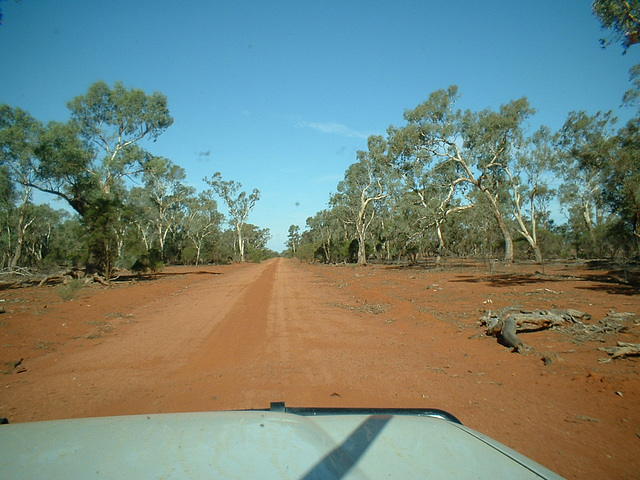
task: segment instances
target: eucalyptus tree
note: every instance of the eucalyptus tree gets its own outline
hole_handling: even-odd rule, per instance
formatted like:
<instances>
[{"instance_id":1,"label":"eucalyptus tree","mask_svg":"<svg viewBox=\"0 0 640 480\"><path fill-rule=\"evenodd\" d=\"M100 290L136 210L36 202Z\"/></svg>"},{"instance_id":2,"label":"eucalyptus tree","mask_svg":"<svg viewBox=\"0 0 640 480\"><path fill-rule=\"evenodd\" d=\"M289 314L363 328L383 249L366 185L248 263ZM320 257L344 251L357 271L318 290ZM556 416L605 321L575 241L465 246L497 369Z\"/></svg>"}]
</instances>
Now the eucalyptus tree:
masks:
<instances>
[{"instance_id":1,"label":"eucalyptus tree","mask_svg":"<svg viewBox=\"0 0 640 480\"><path fill-rule=\"evenodd\" d=\"M528 139L526 146L516 154L516 160L510 164L506 164L503 169L510 191L511 205L516 230L528 243L533 252L536 261L541 263L543 258L538 239L538 222L541 216L545 214L548 203L554 194L554 190L550 186L557 163L557 154L551 143L551 134L548 128L543 126Z\"/></svg>"},{"instance_id":2,"label":"eucalyptus tree","mask_svg":"<svg viewBox=\"0 0 640 480\"><path fill-rule=\"evenodd\" d=\"M426 228L423 221L423 208L416 199L414 192L409 191L405 188L398 188L381 204L382 208L388 209L388 214L383 216L384 227L383 232L385 244L384 246L387 250L387 258L408 258L412 263L416 263L418 256L423 254L426 248L424 240Z\"/></svg>"},{"instance_id":3,"label":"eucalyptus tree","mask_svg":"<svg viewBox=\"0 0 640 480\"><path fill-rule=\"evenodd\" d=\"M638 254L638 247L640 240L640 154L640 120L631 121L621 130L616 138L617 142L617 154L613 162L607 165L603 173L604 201L610 211L617 216L617 220L623 222L624 226L623 230L629 231L633 237L626 249L633 250Z\"/></svg>"},{"instance_id":4,"label":"eucalyptus tree","mask_svg":"<svg viewBox=\"0 0 640 480\"><path fill-rule=\"evenodd\" d=\"M192 196L186 199L185 203L186 211L186 216L184 220L184 228L187 238L192 242L196 252L196 257L195 262L197 266L201 259L203 246L207 240L211 240L219 230L220 225L224 217L217 209L217 204L210 189L200 193L196 196Z\"/></svg>"},{"instance_id":5,"label":"eucalyptus tree","mask_svg":"<svg viewBox=\"0 0 640 480\"><path fill-rule=\"evenodd\" d=\"M592 4L592 13L600 20L603 30L609 31L610 37L601 39L600 42L604 48L615 42L619 42L623 48L625 54L629 47L640 42L640 1L636 0L595 0Z\"/></svg>"},{"instance_id":6,"label":"eucalyptus tree","mask_svg":"<svg viewBox=\"0 0 640 480\"><path fill-rule=\"evenodd\" d=\"M76 267L80 267L86 264L88 253L88 244L86 240L86 233L82 226L78 215L67 212L67 214L61 214L61 221L51 232L43 262L46 265L63 265Z\"/></svg>"},{"instance_id":7,"label":"eucalyptus tree","mask_svg":"<svg viewBox=\"0 0 640 480\"><path fill-rule=\"evenodd\" d=\"M491 207L491 212L502 234L504 241L504 261L513 262L513 238L505 217L505 203L509 201L508 184L504 169L514 158L515 152L521 147L523 140L523 123L534 111L524 97L500 106L498 111L487 109L477 112L468 111L463 112L455 108L455 103L458 98L457 86L451 86L446 90L439 90L431 94L427 100L413 109L405 112L404 118L415 132L413 136L420 141L413 145L414 155L434 164L430 171L444 173L449 180L441 190L447 192L442 198L446 201L452 189L465 184L477 190L488 202Z\"/></svg>"},{"instance_id":8,"label":"eucalyptus tree","mask_svg":"<svg viewBox=\"0 0 640 480\"><path fill-rule=\"evenodd\" d=\"M161 157L152 157L146 164L143 176L144 190L150 211L148 217L154 230L162 258L165 260L165 246L168 233L177 230L180 222L184 217L185 202L196 192L194 188L184 184L186 177L184 169L175 164L171 160Z\"/></svg>"},{"instance_id":9,"label":"eucalyptus tree","mask_svg":"<svg viewBox=\"0 0 640 480\"><path fill-rule=\"evenodd\" d=\"M14 219L14 213L16 198L17 198L14 185L10 178L7 166L0 166L0 269L8 265L13 243Z\"/></svg>"},{"instance_id":10,"label":"eucalyptus tree","mask_svg":"<svg viewBox=\"0 0 640 480\"><path fill-rule=\"evenodd\" d=\"M204 178L204 180L223 201L227 208L231 217L230 222L235 232L240 262L245 262L245 244L243 228L247 220L248 215L260 198L260 193L258 189L254 189L249 195L244 191L239 192L242 185L238 182L232 180L227 182L223 180L220 172L216 172L211 178Z\"/></svg>"},{"instance_id":11,"label":"eucalyptus tree","mask_svg":"<svg viewBox=\"0 0 640 480\"><path fill-rule=\"evenodd\" d=\"M398 203L398 198L400 194L398 182L393 182L396 180L395 175L388 176L386 180L388 195L373 205L375 212L369 229L371 241L374 248L372 252L379 259L391 260L395 256L397 256L402 239L399 237L398 232L402 227L404 219L402 209Z\"/></svg>"},{"instance_id":12,"label":"eucalyptus tree","mask_svg":"<svg viewBox=\"0 0 640 480\"><path fill-rule=\"evenodd\" d=\"M602 174L603 186L603 199L610 212L614 214L629 228L634 239L632 242L634 250L638 253L638 244L640 240L640 116L636 116L627 122L625 126L620 129L614 139L614 153L610 161L605 163Z\"/></svg>"},{"instance_id":13,"label":"eucalyptus tree","mask_svg":"<svg viewBox=\"0 0 640 480\"><path fill-rule=\"evenodd\" d=\"M152 213L149 204L149 199L145 188L141 187L133 187L126 194L125 202L134 213L131 219L130 226L135 228L138 237L144 247L144 251L147 252L152 248L155 232Z\"/></svg>"},{"instance_id":14,"label":"eucalyptus tree","mask_svg":"<svg viewBox=\"0 0 640 480\"><path fill-rule=\"evenodd\" d=\"M480 112L465 112L462 123L464 139L463 147L466 152L466 159L461 155L460 151L456 151L456 162L463 172L462 178L476 187L488 201L493 215L504 239L505 250L504 261L513 262L513 238L503 213L505 205L512 201L508 190L514 186L509 170L523 141L523 122L535 112L524 97L500 106L498 111L486 109ZM477 176L472 168L479 172Z\"/></svg>"},{"instance_id":15,"label":"eucalyptus tree","mask_svg":"<svg viewBox=\"0 0 640 480\"><path fill-rule=\"evenodd\" d=\"M306 221L307 230L302 236L301 240L306 239L314 245L314 249L317 248L321 249L326 262L332 262L334 257L334 252L335 240L337 233L337 228L338 220L333 214L331 210L324 209L318 212L312 217L308 217Z\"/></svg>"},{"instance_id":16,"label":"eucalyptus tree","mask_svg":"<svg viewBox=\"0 0 640 480\"><path fill-rule=\"evenodd\" d=\"M4 169L4 174L7 180L13 183L11 190L12 195L17 200L18 206L11 209L14 221L12 227L14 240L13 251L8 260L8 268L15 268L19 263L23 250L24 239L28 229L34 221L33 215L29 219L30 205L32 194L32 185L36 177L34 165L34 157L39 135L42 131L42 125L25 111L5 105L0 105L0 164Z\"/></svg>"},{"instance_id":17,"label":"eucalyptus tree","mask_svg":"<svg viewBox=\"0 0 640 480\"><path fill-rule=\"evenodd\" d=\"M69 213L64 210L55 210L47 204L35 205L30 203L29 208L29 215L31 222L29 229L26 231L24 241L24 257L27 265L36 266L41 266L45 257L53 247L54 237L55 232L65 220L70 217Z\"/></svg>"},{"instance_id":18,"label":"eucalyptus tree","mask_svg":"<svg viewBox=\"0 0 640 480\"><path fill-rule=\"evenodd\" d=\"M252 262L259 262L277 255L275 252L273 252L267 248L267 243L272 237L269 228L260 228L257 226L246 222L243 226L243 236L245 244L246 253Z\"/></svg>"},{"instance_id":19,"label":"eucalyptus tree","mask_svg":"<svg viewBox=\"0 0 640 480\"><path fill-rule=\"evenodd\" d=\"M20 108L13 108L6 105L0 105L0 185L2 201L0 205L3 215L3 229L6 233L6 245L7 250L4 254L7 266L12 269L22 264L37 265L42 261L44 251L48 246L52 230L59 221L61 213L53 210L48 205L33 205L32 200L33 185L38 179L36 168L37 163L36 152L43 125Z\"/></svg>"},{"instance_id":20,"label":"eucalyptus tree","mask_svg":"<svg viewBox=\"0 0 640 480\"><path fill-rule=\"evenodd\" d=\"M67 104L72 116L68 124L51 123L42 139L39 151L41 162L37 169L40 183L35 187L65 199L80 215L84 215L96 197L108 197L116 186L127 178L137 177L145 171L145 163L152 157L138 145L142 139L156 140L174 121L169 114L166 97L158 92L148 95L137 89L127 90L119 81L111 89L105 82L99 81L90 86L86 95L78 96Z\"/></svg>"},{"instance_id":21,"label":"eucalyptus tree","mask_svg":"<svg viewBox=\"0 0 640 480\"><path fill-rule=\"evenodd\" d=\"M443 226L443 232L447 240L447 247L451 254L460 257L466 257L494 259L497 251L503 247L504 241L501 233L493 222L488 222L487 218L492 216L490 204L481 193L474 189L469 195L475 207L460 211L457 215L447 217Z\"/></svg>"},{"instance_id":22,"label":"eucalyptus tree","mask_svg":"<svg viewBox=\"0 0 640 480\"><path fill-rule=\"evenodd\" d=\"M295 225L290 225L288 230L287 245L291 250L292 254L292 257L295 257L297 249L300 243L300 230L299 226Z\"/></svg>"},{"instance_id":23,"label":"eucalyptus tree","mask_svg":"<svg viewBox=\"0 0 640 480\"><path fill-rule=\"evenodd\" d=\"M557 171L563 182L559 190L561 203L567 207L571 216L570 221L577 230L577 239L585 236L588 240L588 254L601 254L603 245L595 232L607 221L607 212L605 208L603 193L603 170L612 161L615 138L614 125L616 121L611 112L601 113L591 116L583 111L570 113L562 128L556 133L554 142L559 152L560 160Z\"/></svg>"},{"instance_id":24,"label":"eucalyptus tree","mask_svg":"<svg viewBox=\"0 0 640 480\"><path fill-rule=\"evenodd\" d=\"M110 88L105 82L99 81L90 86L86 94L76 97L67 104L72 117L68 123L51 122L39 136L38 145L31 165L36 177L26 185L66 200L79 215L89 237L91 262L99 272L109 278L117 255L117 235L113 234L114 222L118 222L126 179L137 177L144 171L147 160L151 157L139 144L144 139L154 140L172 124L173 120L169 114L166 97L158 92L148 95L137 89L126 89L120 81Z\"/></svg>"},{"instance_id":25,"label":"eucalyptus tree","mask_svg":"<svg viewBox=\"0 0 640 480\"><path fill-rule=\"evenodd\" d=\"M346 224L351 224L355 227L358 243L358 251L357 260L358 264L363 265L367 263L366 247L367 233L376 212L375 203L385 198L389 195L387 183L389 173L385 139L380 136L371 135L368 139L368 151L357 151L357 162L351 165L346 171L344 180L339 183L337 189L330 202L334 206L341 207L344 213L343 220Z\"/></svg>"},{"instance_id":26,"label":"eucalyptus tree","mask_svg":"<svg viewBox=\"0 0 640 480\"><path fill-rule=\"evenodd\" d=\"M424 230L434 226L438 238L437 257L436 263L439 263L446 246L442 230L443 225L449 215L474 207L465 190L465 179L459 176L454 162L441 162L441 157L432 153L424 144L425 137L424 128L429 126L430 119L424 117L429 115L428 110L419 108L410 113L404 114L408 124L401 128L391 126L388 130L392 162L399 173L407 189L414 195L415 205L419 207L419 212L416 212L413 224L417 229L409 238L416 238L424 235ZM454 201L464 197L466 202Z\"/></svg>"}]
</instances>

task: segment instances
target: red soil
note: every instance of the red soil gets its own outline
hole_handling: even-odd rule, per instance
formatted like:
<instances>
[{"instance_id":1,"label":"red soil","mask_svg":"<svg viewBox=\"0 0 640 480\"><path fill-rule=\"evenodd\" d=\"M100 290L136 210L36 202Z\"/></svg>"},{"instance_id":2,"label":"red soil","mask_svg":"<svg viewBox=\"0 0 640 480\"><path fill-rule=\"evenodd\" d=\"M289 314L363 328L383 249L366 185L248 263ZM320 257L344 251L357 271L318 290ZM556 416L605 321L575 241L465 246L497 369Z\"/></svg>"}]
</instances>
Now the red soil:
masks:
<instances>
[{"instance_id":1,"label":"red soil","mask_svg":"<svg viewBox=\"0 0 640 480\"><path fill-rule=\"evenodd\" d=\"M545 275L535 273L536 266L508 266L493 274L486 267L460 265L441 270L384 266L317 266L279 259L259 264L169 268L151 280L115 283L113 287L85 287L74 300L63 302L51 286L0 290L5 312L0 315L0 381L0 415L16 422L124 414L264 408L274 401L284 401L288 406L431 407L447 410L467 425L509 446L567 478L640 478L640 362L637 357L598 363L607 354L597 348L615 345L616 340L639 343L640 327L636 318L628 321L628 331L581 342L557 329L521 335L536 352L526 355L514 354L483 333L478 321L484 311L514 305L526 308L573 308L592 314L594 324L609 311L640 313L640 294L631 288L612 280L606 272L561 265L545 267Z\"/></svg>"}]
</instances>

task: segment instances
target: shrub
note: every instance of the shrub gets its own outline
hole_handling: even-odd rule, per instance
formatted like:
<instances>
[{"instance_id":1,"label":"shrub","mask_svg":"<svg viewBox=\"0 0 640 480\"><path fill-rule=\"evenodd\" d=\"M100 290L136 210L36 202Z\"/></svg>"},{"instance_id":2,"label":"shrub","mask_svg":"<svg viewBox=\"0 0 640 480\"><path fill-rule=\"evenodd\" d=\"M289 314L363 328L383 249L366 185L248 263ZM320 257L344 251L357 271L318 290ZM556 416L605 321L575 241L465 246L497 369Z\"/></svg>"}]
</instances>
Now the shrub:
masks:
<instances>
[{"instance_id":1,"label":"shrub","mask_svg":"<svg viewBox=\"0 0 640 480\"><path fill-rule=\"evenodd\" d=\"M161 272L164 267L161 254L159 250L152 247L146 254L140 256L131 267L131 270L139 275L143 274L150 270L153 273Z\"/></svg>"},{"instance_id":2,"label":"shrub","mask_svg":"<svg viewBox=\"0 0 640 480\"><path fill-rule=\"evenodd\" d=\"M131 271L135 273L139 276L145 273L149 270L148 262L148 258L144 255L134 261L136 262L131 266Z\"/></svg>"},{"instance_id":3,"label":"shrub","mask_svg":"<svg viewBox=\"0 0 640 480\"><path fill-rule=\"evenodd\" d=\"M184 264L195 264L197 255L197 250L194 246L183 247L181 254L181 257Z\"/></svg>"},{"instance_id":4,"label":"shrub","mask_svg":"<svg viewBox=\"0 0 640 480\"><path fill-rule=\"evenodd\" d=\"M64 301L70 300L74 298L82 287L82 280L78 279L71 279L68 283L58 286L55 291L56 295Z\"/></svg>"}]
</instances>

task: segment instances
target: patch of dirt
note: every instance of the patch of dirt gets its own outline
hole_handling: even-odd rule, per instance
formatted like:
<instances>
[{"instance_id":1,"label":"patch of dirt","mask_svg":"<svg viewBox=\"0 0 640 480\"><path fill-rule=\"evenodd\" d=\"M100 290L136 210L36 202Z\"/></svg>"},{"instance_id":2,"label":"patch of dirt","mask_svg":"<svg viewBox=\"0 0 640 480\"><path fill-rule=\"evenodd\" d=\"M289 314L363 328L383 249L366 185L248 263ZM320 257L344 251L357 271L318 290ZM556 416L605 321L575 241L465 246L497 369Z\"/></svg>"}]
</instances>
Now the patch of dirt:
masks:
<instances>
[{"instance_id":1,"label":"patch of dirt","mask_svg":"<svg viewBox=\"0 0 640 480\"><path fill-rule=\"evenodd\" d=\"M619 313L640 314L639 291L603 265L546 265L543 273L534 265L448 265L446 270L389 266L366 267L306 265L291 260L279 259L258 264L203 267L175 267L144 281L115 283L112 287L94 286L82 288L71 301L61 301L53 286L0 289L0 386L0 415L16 422L109 415L258 408L268 408L270 402L283 401L290 406L398 407L441 408L457 416L464 424L499 441L568 478L637 478L640 470L640 357L599 361L608 355L598 348L614 347L617 341L639 343L640 329L636 316ZM526 309L576 309L592 315L584 325L519 334L534 351L526 355L515 354L485 334L479 320L486 312L508 307Z\"/></svg>"}]
</instances>

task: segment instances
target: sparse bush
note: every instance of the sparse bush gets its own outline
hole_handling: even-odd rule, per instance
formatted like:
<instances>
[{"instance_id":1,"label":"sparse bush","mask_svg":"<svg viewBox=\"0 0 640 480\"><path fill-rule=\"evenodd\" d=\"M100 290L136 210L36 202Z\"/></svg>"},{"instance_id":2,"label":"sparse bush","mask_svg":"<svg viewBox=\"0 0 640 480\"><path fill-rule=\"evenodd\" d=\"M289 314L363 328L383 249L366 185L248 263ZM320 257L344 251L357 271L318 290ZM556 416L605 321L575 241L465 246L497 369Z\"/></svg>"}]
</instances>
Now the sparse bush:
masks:
<instances>
[{"instance_id":1,"label":"sparse bush","mask_svg":"<svg viewBox=\"0 0 640 480\"><path fill-rule=\"evenodd\" d=\"M185 264L190 265L195 264L197 255L197 249L192 246L188 246L183 248L181 254L182 262Z\"/></svg>"},{"instance_id":2,"label":"sparse bush","mask_svg":"<svg viewBox=\"0 0 640 480\"><path fill-rule=\"evenodd\" d=\"M82 287L82 280L78 279L71 279L68 283L58 286L55 291L56 295L64 301L68 301L74 298Z\"/></svg>"},{"instance_id":3,"label":"sparse bush","mask_svg":"<svg viewBox=\"0 0 640 480\"><path fill-rule=\"evenodd\" d=\"M148 262L148 258L144 255L137 259L131 267L131 271L135 273L139 276L145 273L149 270Z\"/></svg>"},{"instance_id":4,"label":"sparse bush","mask_svg":"<svg viewBox=\"0 0 640 480\"><path fill-rule=\"evenodd\" d=\"M156 248L151 248L148 253L149 264L149 268L153 274L162 271L164 267L164 265L161 252Z\"/></svg>"},{"instance_id":5,"label":"sparse bush","mask_svg":"<svg viewBox=\"0 0 640 480\"><path fill-rule=\"evenodd\" d=\"M298 249L296 253L296 257L302 261L307 262L312 262L314 259L314 254L318 246L316 243L306 243L298 246Z\"/></svg>"},{"instance_id":6,"label":"sparse bush","mask_svg":"<svg viewBox=\"0 0 640 480\"><path fill-rule=\"evenodd\" d=\"M161 254L158 249L152 248L145 254L140 256L131 267L132 271L139 275L141 275L149 271L156 273L161 271L164 267L162 260Z\"/></svg>"}]
</instances>

